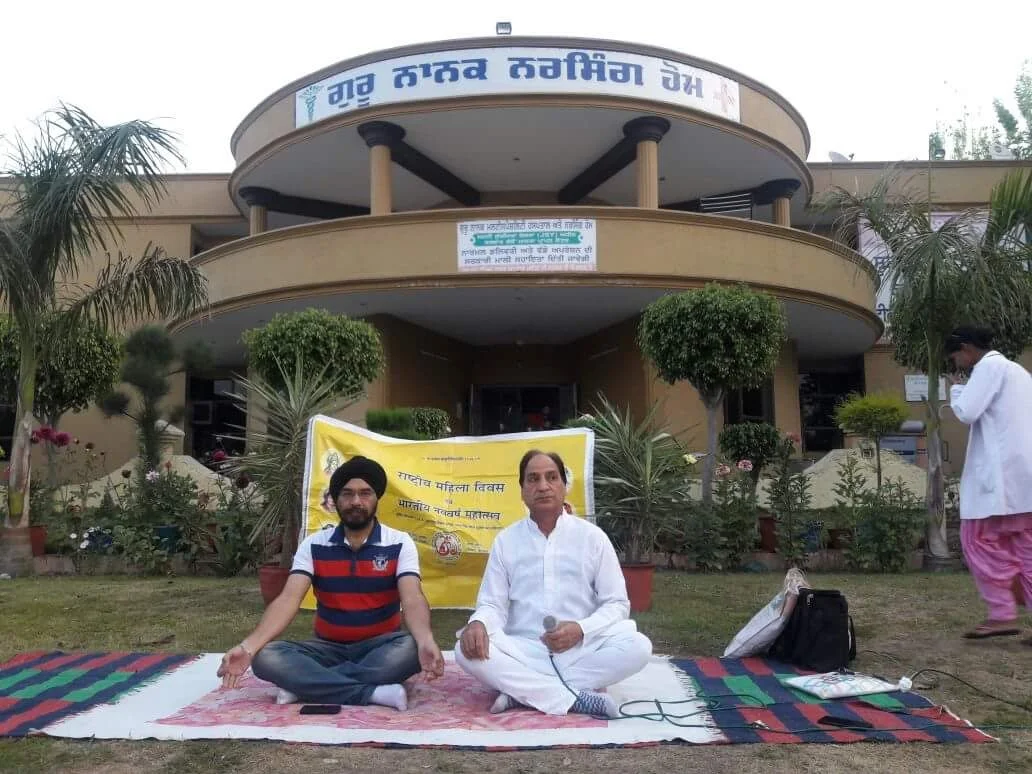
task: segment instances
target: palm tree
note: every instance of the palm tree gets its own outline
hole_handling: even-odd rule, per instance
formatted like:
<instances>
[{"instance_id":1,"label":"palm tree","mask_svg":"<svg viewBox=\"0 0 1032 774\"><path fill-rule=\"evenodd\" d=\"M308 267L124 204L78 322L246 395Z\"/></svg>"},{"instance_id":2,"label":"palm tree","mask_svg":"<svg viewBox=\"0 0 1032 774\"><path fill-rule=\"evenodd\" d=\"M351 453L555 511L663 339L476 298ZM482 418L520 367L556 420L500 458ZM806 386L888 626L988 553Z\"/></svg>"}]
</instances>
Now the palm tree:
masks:
<instances>
[{"instance_id":1,"label":"palm tree","mask_svg":"<svg viewBox=\"0 0 1032 774\"><path fill-rule=\"evenodd\" d=\"M930 196L910 193L894 171L886 175L864 195L835 187L816 204L820 209L837 213L836 229L842 242L855 243L858 225L865 222L886 244L890 257L882 281L894 288L888 322L897 362L907 367L921 370L928 374L927 419L928 437L926 567L939 567L948 561L941 447L939 378L950 366L943 353L947 336L958 324L976 322L990 327L996 335L996 348L1014 357L1032 342L1032 219L1032 171L1018 171L1007 175L991 192L988 212L966 211L953 216L936 229L930 218Z\"/></svg>"},{"instance_id":2,"label":"palm tree","mask_svg":"<svg viewBox=\"0 0 1032 774\"><path fill-rule=\"evenodd\" d=\"M118 254L91 279L79 278L84 259L95 251L105 251L121 237L115 218L133 218L141 207L148 210L165 192L161 171L170 161L183 162L170 133L143 120L103 126L77 107L63 105L44 116L31 143L20 136L13 141L9 157L12 167L0 181L0 309L5 307L18 332L19 361L15 426L8 493L8 527L27 527L29 523L30 448L37 367L52 340L85 318L109 329L156 317L166 320L186 316L207 303L206 279L196 268L149 245L138 259ZM60 321L55 327L42 324L51 315Z\"/></svg>"}]
</instances>

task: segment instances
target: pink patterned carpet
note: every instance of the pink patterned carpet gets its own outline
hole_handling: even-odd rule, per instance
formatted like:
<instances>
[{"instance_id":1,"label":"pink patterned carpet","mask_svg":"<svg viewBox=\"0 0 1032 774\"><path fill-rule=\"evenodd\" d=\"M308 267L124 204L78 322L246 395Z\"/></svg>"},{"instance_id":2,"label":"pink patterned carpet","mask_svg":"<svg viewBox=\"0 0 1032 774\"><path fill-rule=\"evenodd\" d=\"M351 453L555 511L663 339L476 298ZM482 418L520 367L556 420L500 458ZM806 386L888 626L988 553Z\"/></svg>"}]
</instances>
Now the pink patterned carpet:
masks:
<instances>
[{"instance_id":1,"label":"pink patterned carpet","mask_svg":"<svg viewBox=\"0 0 1032 774\"><path fill-rule=\"evenodd\" d=\"M584 715L550 716L530 709L518 709L492 716L487 710L497 694L484 687L453 663L447 663L444 677L427 684L415 678L408 683L409 708L406 713L378 706L344 707L338 715L299 715L300 705L275 705L276 688L248 673L238 689L230 691L214 690L172 715L156 720L160 724L193 727L232 725L274 728L293 726L312 726L348 729L388 729L404 731L447 730L522 731L567 728L604 728L607 723Z\"/></svg>"}]
</instances>

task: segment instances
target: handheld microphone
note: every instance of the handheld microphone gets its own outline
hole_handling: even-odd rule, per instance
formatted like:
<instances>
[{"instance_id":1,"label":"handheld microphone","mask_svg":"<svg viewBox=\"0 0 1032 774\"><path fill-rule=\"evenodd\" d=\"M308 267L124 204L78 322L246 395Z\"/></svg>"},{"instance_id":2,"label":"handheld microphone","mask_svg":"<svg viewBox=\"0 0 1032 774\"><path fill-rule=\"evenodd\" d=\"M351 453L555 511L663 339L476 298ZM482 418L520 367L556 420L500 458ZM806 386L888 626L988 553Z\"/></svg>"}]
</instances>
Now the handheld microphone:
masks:
<instances>
[{"instance_id":1,"label":"handheld microphone","mask_svg":"<svg viewBox=\"0 0 1032 774\"><path fill-rule=\"evenodd\" d=\"M543 627L546 633L552 632L558 627L558 622L555 616L550 615L546 615L543 619Z\"/></svg>"}]
</instances>

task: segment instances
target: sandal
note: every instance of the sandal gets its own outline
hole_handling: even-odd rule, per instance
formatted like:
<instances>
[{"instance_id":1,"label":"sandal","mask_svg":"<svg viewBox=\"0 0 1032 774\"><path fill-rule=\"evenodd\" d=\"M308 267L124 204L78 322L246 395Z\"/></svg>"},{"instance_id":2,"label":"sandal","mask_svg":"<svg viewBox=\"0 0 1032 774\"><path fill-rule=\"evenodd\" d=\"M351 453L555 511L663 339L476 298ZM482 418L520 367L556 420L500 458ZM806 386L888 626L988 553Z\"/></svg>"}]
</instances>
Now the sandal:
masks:
<instances>
[{"instance_id":1,"label":"sandal","mask_svg":"<svg viewBox=\"0 0 1032 774\"><path fill-rule=\"evenodd\" d=\"M1020 634L1021 630L1015 626L1006 628L1000 628L999 623L993 622L986 622L979 625L974 629L967 632L963 635L965 639L971 639L975 640L1003 636L1012 636ZM1032 639L1029 643L1032 644Z\"/></svg>"}]
</instances>

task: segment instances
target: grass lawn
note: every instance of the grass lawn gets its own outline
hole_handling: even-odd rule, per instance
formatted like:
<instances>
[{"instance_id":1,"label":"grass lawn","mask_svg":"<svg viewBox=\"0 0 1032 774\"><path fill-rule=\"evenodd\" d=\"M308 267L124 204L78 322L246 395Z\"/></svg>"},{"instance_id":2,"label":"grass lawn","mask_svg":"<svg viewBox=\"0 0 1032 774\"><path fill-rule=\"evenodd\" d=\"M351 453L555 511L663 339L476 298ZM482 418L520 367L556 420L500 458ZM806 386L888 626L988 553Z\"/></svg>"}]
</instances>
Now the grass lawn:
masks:
<instances>
[{"instance_id":1,"label":"grass lawn","mask_svg":"<svg viewBox=\"0 0 1032 774\"><path fill-rule=\"evenodd\" d=\"M41 739L0 740L0 772L56 772L110 774L295 771L316 774L351 770L408 772L550 772L558 770L639 772L691 770L742 774L772 770L873 772L898 771L1032 771L1032 731L992 731L1003 743L976 745L886 744L695 747L672 745L641 749L498 753L422 750L387 750L259 742L80 742ZM255 578L220 580L195 578L143 579L82 577L0 581L0 660L30 649L133 649L190 652L221 651L235 644L249 631L263 610ZM855 667L895 677L928 666L952 672L989 691L1019 701L1032 700L1032 649L1013 639L969 643L959 638L963 630L983 617L982 606L967 575L909 575L897 576L813 575L812 582L822 588L840 588L849 598L861 652ZM656 652L677 655L718 655L735 631L776 592L781 579L775 574L699 575L670 572L658 575L654 609L638 617L640 627L653 639ZM925 694L978 724L1032 725L1032 714L988 700L946 677ZM442 648L450 648L466 614L460 611L436 611L433 626ZM310 632L310 613L301 614L288 634L302 638Z\"/></svg>"}]
</instances>

